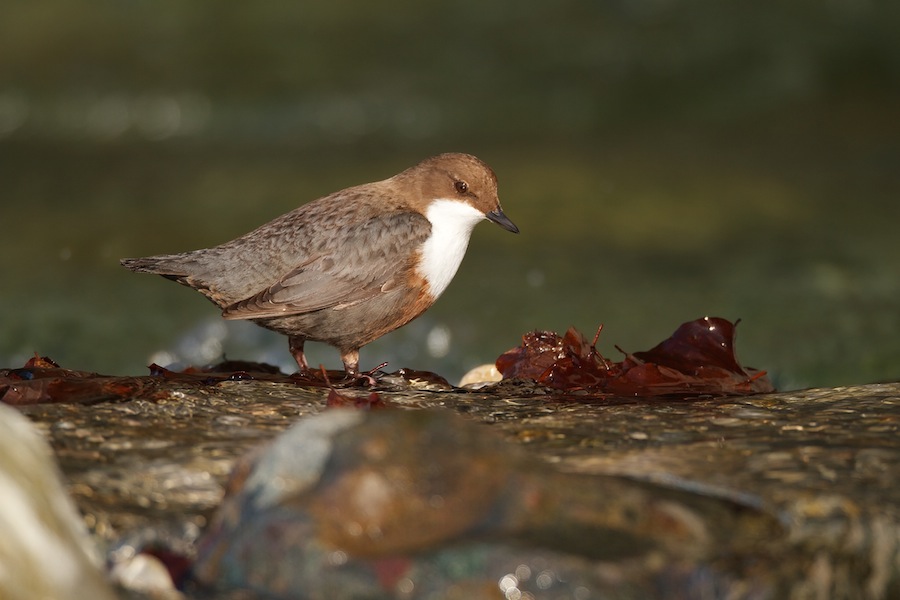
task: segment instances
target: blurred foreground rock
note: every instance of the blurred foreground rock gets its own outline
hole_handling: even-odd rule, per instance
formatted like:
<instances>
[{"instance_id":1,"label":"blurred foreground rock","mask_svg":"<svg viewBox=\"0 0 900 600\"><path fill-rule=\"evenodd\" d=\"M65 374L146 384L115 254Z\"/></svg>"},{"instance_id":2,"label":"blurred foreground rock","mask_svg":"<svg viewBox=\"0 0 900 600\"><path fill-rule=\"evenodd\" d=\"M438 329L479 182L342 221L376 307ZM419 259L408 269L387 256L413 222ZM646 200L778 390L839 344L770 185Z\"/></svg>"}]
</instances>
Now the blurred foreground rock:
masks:
<instances>
[{"instance_id":1,"label":"blurred foreground rock","mask_svg":"<svg viewBox=\"0 0 900 600\"><path fill-rule=\"evenodd\" d=\"M659 587L730 590L749 565L748 556L765 561L770 539L784 534L778 521L767 514L735 503L612 478L560 473L483 426L442 410L353 412L343 410L306 419L281 436L259 456L241 462L233 489L201 543L195 574L200 583L219 588L249 587L263 593L294 596L315 588L322 597L390 597L395 596L440 597L450 589L468 590L458 597L494 598L513 589L541 597L578 597L580 589L619 597L646 596ZM591 560L632 562L628 569L642 574L632 580L612 564L599 570ZM759 594L774 582L744 580L740 585ZM698 561L710 566L704 574L695 572ZM530 574L546 574L540 584ZM495 586L506 576L505 591ZM678 580L686 575L698 581Z\"/></svg>"},{"instance_id":2,"label":"blurred foreground rock","mask_svg":"<svg viewBox=\"0 0 900 600\"><path fill-rule=\"evenodd\" d=\"M154 399L85 405L47 404L21 408L50 438L71 491L97 541L122 558L150 546L195 559L201 534L199 561L185 588L188 597L429 598L887 598L900 596L900 383L742 397L672 400L553 398L509 384L487 391L393 391L380 394L393 406L444 410L410 411L394 408L363 412L324 409L327 390L248 380L155 391Z\"/></svg>"},{"instance_id":3,"label":"blurred foreground rock","mask_svg":"<svg viewBox=\"0 0 900 600\"><path fill-rule=\"evenodd\" d=\"M115 598L112 591L106 584L100 570L101 558L64 487L50 449L29 423L13 409L0 403L0 598L5 600L66 599L92 598L102 600Z\"/></svg>"}]
</instances>

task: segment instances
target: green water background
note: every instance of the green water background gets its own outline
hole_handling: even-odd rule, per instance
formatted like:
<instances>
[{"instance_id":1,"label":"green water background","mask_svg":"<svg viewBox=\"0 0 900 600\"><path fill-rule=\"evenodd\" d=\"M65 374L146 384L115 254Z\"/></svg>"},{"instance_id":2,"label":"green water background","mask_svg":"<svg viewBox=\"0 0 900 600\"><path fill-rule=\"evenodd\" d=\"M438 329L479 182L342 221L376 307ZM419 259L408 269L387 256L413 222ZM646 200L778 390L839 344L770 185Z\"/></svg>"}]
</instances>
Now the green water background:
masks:
<instances>
[{"instance_id":1,"label":"green water background","mask_svg":"<svg viewBox=\"0 0 900 600\"><path fill-rule=\"evenodd\" d=\"M495 167L505 210L523 231L515 237L488 223L477 227L467 256L450 289L423 318L363 349L361 367L380 363L434 370L451 378L517 344L526 330L605 327L599 348L611 358L655 345L684 321L709 314L741 320L737 352L743 363L767 369L781 388L858 383L900 378L900 3L859 0L724 2L663 0L584 2L408 2L254 3L49 0L5 3L0 12L0 366L17 366L36 350L69 367L111 373L143 373L150 360L261 359L291 367L284 338L250 326L224 325L204 298L161 278L131 274L118 266L118 258L194 249L228 240L308 200L347 186L386 177L435 152L473 152ZM312 361L338 366L335 351L313 347Z\"/></svg>"}]
</instances>

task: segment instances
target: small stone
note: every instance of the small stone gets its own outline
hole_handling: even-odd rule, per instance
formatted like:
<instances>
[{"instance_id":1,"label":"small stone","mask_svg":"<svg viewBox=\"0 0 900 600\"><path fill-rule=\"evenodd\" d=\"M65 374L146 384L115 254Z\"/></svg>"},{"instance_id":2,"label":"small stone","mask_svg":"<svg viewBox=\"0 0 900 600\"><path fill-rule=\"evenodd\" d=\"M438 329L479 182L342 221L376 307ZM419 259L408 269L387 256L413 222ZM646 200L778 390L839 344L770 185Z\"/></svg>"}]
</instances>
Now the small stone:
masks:
<instances>
[{"instance_id":1,"label":"small stone","mask_svg":"<svg viewBox=\"0 0 900 600\"><path fill-rule=\"evenodd\" d=\"M462 377L458 386L471 389L476 389L492 383L498 382L502 380L502 375L497 369L495 364L491 363L481 365L470 370Z\"/></svg>"}]
</instances>

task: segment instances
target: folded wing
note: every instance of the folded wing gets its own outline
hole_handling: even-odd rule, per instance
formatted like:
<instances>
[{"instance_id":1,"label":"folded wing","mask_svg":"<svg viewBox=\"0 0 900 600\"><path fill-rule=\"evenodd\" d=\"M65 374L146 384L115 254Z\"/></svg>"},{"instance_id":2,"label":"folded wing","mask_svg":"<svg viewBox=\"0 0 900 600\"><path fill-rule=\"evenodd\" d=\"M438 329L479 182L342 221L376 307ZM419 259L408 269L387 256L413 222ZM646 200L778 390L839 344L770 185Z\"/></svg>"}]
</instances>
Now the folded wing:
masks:
<instances>
[{"instance_id":1,"label":"folded wing","mask_svg":"<svg viewBox=\"0 0 900 600\"><path fill-rule=\"evenodd\" d=\"M425 217L418 213L402 211L379 215L353 227L333 232L326 243L321 244L315 253L271 285L224 308L223 316L228 319L257 319L301 314L361 302L383 293L404 281L413 265L410 260L431 232L431 225Z\"/></svg>"}]
</instances>

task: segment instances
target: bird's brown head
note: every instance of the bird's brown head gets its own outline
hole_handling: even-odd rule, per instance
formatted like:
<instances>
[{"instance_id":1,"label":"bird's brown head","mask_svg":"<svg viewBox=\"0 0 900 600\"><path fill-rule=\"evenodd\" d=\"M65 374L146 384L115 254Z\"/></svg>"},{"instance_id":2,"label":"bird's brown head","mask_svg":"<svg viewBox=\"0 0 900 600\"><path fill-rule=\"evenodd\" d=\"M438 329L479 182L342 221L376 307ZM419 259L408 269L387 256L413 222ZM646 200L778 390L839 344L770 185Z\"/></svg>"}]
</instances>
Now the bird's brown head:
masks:
<instances>
[{"instance_id":1,"label":"bird's brown head","mask_svg":"<svg viewBox=\"0 0 900 600\"><path fill-rule=\"evenodd\" d=\"M456 201L470 205L483 214L487 218L507 230L516 233L520 232L515 224L503 213L498 196L496 175L488 165L473 155L461 153L445 153L427 159L401 173L394 178L415 189L411 195L414 209L424 214L435 200Z\"/></svg>"}]
</instances>

